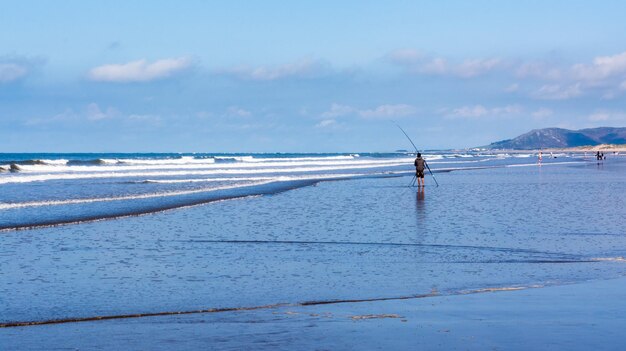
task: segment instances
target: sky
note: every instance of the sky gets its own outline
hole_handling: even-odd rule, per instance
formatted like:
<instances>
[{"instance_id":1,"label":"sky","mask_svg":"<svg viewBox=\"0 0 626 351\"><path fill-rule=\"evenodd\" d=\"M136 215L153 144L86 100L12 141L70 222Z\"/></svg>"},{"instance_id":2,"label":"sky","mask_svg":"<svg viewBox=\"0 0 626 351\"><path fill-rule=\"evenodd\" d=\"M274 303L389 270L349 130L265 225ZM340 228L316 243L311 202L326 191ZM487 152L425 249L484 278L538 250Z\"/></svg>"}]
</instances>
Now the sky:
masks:
<instances>
[{"instance_id":1,"label":"sky","mask_svg":"<svg viewBox=\"0 0 626 351\"><path fill-rule=\"evenodd\" d=\"M0 0L0 152L382 152L413 148L394 123L401 125L421 149L471 148L514 137L536 128L556 127L572 129L626 125L626 2L622 1L286 1L74 1Z\"/></svg>"}]
</instances>

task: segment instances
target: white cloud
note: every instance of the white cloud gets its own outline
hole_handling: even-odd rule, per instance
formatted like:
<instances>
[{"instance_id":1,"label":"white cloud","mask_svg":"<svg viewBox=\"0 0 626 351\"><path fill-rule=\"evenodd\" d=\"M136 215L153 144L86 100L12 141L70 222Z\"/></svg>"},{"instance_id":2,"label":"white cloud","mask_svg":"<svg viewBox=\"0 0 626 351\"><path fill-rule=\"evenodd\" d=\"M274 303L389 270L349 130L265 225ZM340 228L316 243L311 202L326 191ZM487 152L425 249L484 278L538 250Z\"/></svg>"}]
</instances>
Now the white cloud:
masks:
<instances>
[{"instance_id":1,"label":"white cloud","mask_svg":"<svg viewBox=\"0 0 626 351\"><path fill-rule=\"evenodd\" d=\"M596 113L589 115L588 119L591 121L597 122L600 121L605 121L609 120L610 116L608 113Z\"/></svg>"},{"instance_id":2,"label":"white cloud","mask_svg":"<svg viewBox=\"0 0 626 351\"><path fill-rule=\"evenodd\" d=\"M483 76L490 73L497 72L510 78L529 80L524 86L536 85L535 91L530 91L530 97L541 99L558 100L565 100L584 95L593 94L603 99L612 99L619 95L626 90L626 52L605 56L598 56L587 62L573 64L545 61L521 61L512 59L488 58L482 58L459 60L427 55L414 50L396 50L387 55L388 61L402 68L407 72L415 74L465 78L473 78ZM515 83L506 88L504 92L515 92L520 90L519 84Z\"/></svg>"},{"instance_id":3,"label":"white cloud","mask_svg":"<svg viewBox=\"0 0 626 351\"><path fill-rule=\"evenodd\" d=\"M505 87L505 92L509 92L510 93L515 92L519 90L519 84L515 83L510 85L506 88Z\"/></svg>"},{"instance_id":4,"label":"white cloud","mask_svg":"<svg viewBox=\"0 0 626 351\"><path fill-rule=\"evenodd\" d=\"M214 115L212 112L204 111L200 111L195 114L197 118L204 119L208 119L214 117Z\"/></svg>"},{"instance_id":5,"label":"white cloud","mask_svg":"<svg viewBox=\"0 0 626 351\"><path fill-rule=\"evenodd\" d=\"M469 78L485 74L499 67L501 60L496 58L490 59L479 59L467 60L462 63L454 68L456 74L462 77Z\"/></svg>"},{"instance_id":6,"label":"white cloud","mask_svg":"<svg viewBox=\"0 0 626 351\"><path fill-rule=\"evenodd\" d=\"M11 82L23 77L28 73L28 69L21 65L13 63L0 63L0 83Z\"/></svg>"},{"instance_id":7,"label":"white cloud","mask_svg":"<svg viewBox=\"0 0 626 351\"><path fill-rule=\"evenodd\" d=\"M111 82L145 82L167 78L182 72L191 67L192 64L190 59L182 57L181 58L163 59L150 63L144 59L122 64L109 64L96 67L90 70L88 74L88 78L94 81Z\"/></svg>"},{"instance_id":8,"label":"white cloud","mask_svg":"<svg viewBox=\"0 0 626 351\"><path fill-rule=\"evenodd\" d=\"M388 58L393 62L400 64L411 64L425 57L417 51L412 49L400 49L392 52L388 54Z\"/></svg>"},{"instance_id":9,"label":"white cloud","mask_svg":"<svg viewBox=\"0 0 626 351\"><path fill-rule=\"evenodd\" d=\"M63 112L56 114L51 117L42 117L30 118L26 120L24 124L27 126L36 126L45 125L53 123L57 124L60 122L64 123L71 122L76 122L80 120L79 116L73 109L67 108Z\"/></svg>"},{"instance_id":10,"label":"white cloud","mask_svg":"<svg viewBox=\"0 0 626 351\"><path fill-rule=\"evenodd\" d=\"M326 119L321 121L314 127L321 128L325 128L332 127L337 125L337 121L333 119Z\"/></svg>"},{"instance_id":11,"label":"white cloud","mask_svg":"<svg viewBox=\"0 0 626 351\"><path fill-rule=\"evenodd\" d=\"M83 123L86 121L92 122L115 118L121 115L119 111L112 107L108 107L103 111L97 103L91 103L76 110L69 108L66 109L62 112L49 117L41 117L28 119L25 124L30 126L51 124L52 123L70 123L74 124Z\"/></svg>"},{"instance_id":12,"label":"white cloud","mask_svg":"<svg viewBox=\"0 0 626 351\"><path fill-rule=\"evenodd\" d=\"M417 109L413 106L405 104L387 104L378 106L372 109L360 109L350 106L333 103L330 109L320 115L322 118L329 119L349 115L356 115L366 119L388 119L407 116L417 113Z\"/></svg>"},{"instance_id":13,"label":"white cloud","mask_svg":"<svg viewBox=\"0 0 626 351\"><path fill-rule=\"evenodd\" d=\"M626 119L626 113L618 111L598 111L588 116L588 120L592 122L618 122L623 123Z\"/></svg>"},{"instance_id":14,"label":"white cloud","mask_svg":"<svg viewBox=\"0 0 626 351\"><path fill-rule=\"evenodd\" d=\"M549 117L553 115L553 111L550 109L545 108L541 108L536 111L532 112L531 115L536 119L543 119Z\"/></svg>"},{"instance_id":15,"label":"white cloud","mask_svg":"<svg viewBox=\"0 0 626 351\"><path fill-rule=\"evenodd\" d=\"M602 100L611 100L616 98L618 94L618 91L610 90L608 90L603 93L601 97Z\"/></svg>"},{"instance_id":16,"label":"white cloud","mask_svg":"<svg viewBox=\"0 0 626 351\"><path fill-rule=\"evenodd\" d=\"M434 58L422 61L414 64L409 68L411 72L419 73L437 75L446 75L449 71L449 64L445 59L441 58Z\"/></svg>"},{"instance_id":17,"label":"white cloud","mask_svg":"<svg viewBox=\"0 0 626 351\"><path fill-rule=\"evenodd\" d=\"M440 110L441 114L448 118L454 119L459 118L467 118L469 119L494 117L515 115L520 114L523 110L519 105L510 105L499 107L488 108L479 104L478 105L468 106L464 106L457 108Z\"/></svg>"},{"instance_id":18,"label":"white cloud","mask_svg":"<svg viewBox=\"0 0 626 351\"><path fill-rule=\"evenodd\" d=\"M362 110L358 112L360 116L364 118L377 119L385 119L405 116L415 114L416 108L410 105L404 104L399 104L395 105L382 105L370 110Z\"/></svg>"},{"instance_id":19,"label":"white cloud","mask_svg":"<svg viewBox=\"0 0 626 351\"><path fill-rule=\"evenodd\" d=\"M235 106L230 106L227 111L227 115L232 116L244 117L248 117L252 115L253 114L249 111L239 107Z\"/></svg>"},{"instance_id":20,"label":"white cloud","mask_svg":"<svg viewBox=\"0 0 626 351\"><path fill-rule=\"evenodd\" d=\"M496 115L504 115L519 114L522 112L522 108L518 105L506 105L508 106L500 107L495 107L491 109L491 114Z\"/></svg>"},{"instance_id":21,"label":"white cloud","mask_svg":"<svg viewBox=\"0 0 626 351\"><path fill-rule=\"evenodd\" d=\"M565 86L559 85L561 84L545 85L541 86L539 89L532 94L533 98L548 100L565 100L577 97L582 95L581 85L580 83L576 83L571 85Z\"/></svg>"},{"instance_id":22,"label":"white cloud","mask_svg":"<svg viewBox=\"0 0 626 351\"><path fill-rule=\"evenodd\" d=\"M518 66L515 70L515 75L520 78L537 78L543 80L558 80L563 78L563 74L562 69L546 63L542 62L526 62Z\"/></svg>"},{"instance_id":23,"label":"white cloud","mask_svg":"<svg viewBox=\"0 0 626 351\"><path fill-rule=\"evenodd\" d=\"M325 112L321 114L321 117L326 118L331 118L343 116L348 115L353 113L357 110L356 109L350 106L333 103L331 106L330 110Z\"/></svg>"},{"instance_id":24,"label":"white cloud","mask_svg":"<svg viewBox=\"0 0 626 351\"><path fill-rule=\"evenodd\" d=\"M137 122L143 124L141 125L149 124L155 126L157 126L161 124L162 120L161 116L157 115L147 114L132 114L128 116L127 120L131 122Z\"/></svg>"},{"instance_id":25,"label":"white cloud","mask_svg":"<svg viewBox=\"0 0 626 351\"><path fill-rule=\"evenodd\" d=\"M475 105L473 106L465 106L458 108L453 109L447 116L454 117L481 117L489 114L489 110L481 105Z\"/></svg>"},{"instance_id":26,"label":"white cloud","mask_svg":"<svg viewBox=\"0 0 626 351\"><path fill-rule=\"evenodd\" d=\"M626 52L611 56L603 56L594 58L593 63L591 64L577 64L572 67L573 76L577 79L592 82L597 82L609 78L617 76L623 78L626 73Z\"/></svg>"},{"instance_id":27,"label":"white cloud","mask_svg":"<svg viewBox=\"0 0 626 351\"><path fill-rule=\"evenodd\" d=\"M564 100L595 92L600 93L600 98L605 100L615 98L621 91L626 90L626 51L615 55L595 57L590 63L580 63L560 67L555 64L549 64L541 62L532 62L524 63L518 66L515 73L520 78L531 78L540 81L551 81L550 85L546 84L531 94L532 97L541 99Z\"/></svg>"},{"instance_id":28,"label":"white cloud","mask_svg":"<svg viewBox=\"0 0 626 351\"><path fill-rule=\"evenodd\" d=\"M228 69L222 71L223 73L230 74L242 79L260 81L269 81L290 78L314 78L325 74L330 71L330 67L326 62L319 60L305 59L296 62L273 66L267 66L249 67L245 66Z\"/></svg>"},{"instance_id":29,"label":"white cloud","mask_svg":"<svg viewBox=\"0 0 626 351\"><path fill-rule=\"evenodd\" d=\"M93 121L101 120L106 119L112 118L118 115L119 113L115 108L109 107L104 111L101 110L97 103L92 103L87 106L87 119Z\"/></svg>"},{"instance_id":30,"label":"white cloud","mask_svg":"<svg viewBox=\"0 0 626 351\"><path fill-rule=\"evenodd\" d=\"M395 50L386 56L393 63L403 67L410 73L434 75L443 75L454 76L464 78L471 78L486 74L502 67L506 65L500 58L476 59L468 59L458 63L454 63L444 58L438 57L431 57L421 54L414 50L404 50Z\"/></svg>"}]
</instances>

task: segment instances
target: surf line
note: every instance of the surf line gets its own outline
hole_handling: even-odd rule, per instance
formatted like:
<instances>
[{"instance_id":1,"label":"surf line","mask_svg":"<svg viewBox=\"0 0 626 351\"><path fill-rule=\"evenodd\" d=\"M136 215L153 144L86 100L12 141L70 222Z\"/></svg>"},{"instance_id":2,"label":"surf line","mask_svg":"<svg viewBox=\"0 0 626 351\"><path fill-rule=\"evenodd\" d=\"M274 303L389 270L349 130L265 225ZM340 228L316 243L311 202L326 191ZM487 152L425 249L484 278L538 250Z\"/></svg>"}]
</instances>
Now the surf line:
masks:
<instances>
[{"instance_id":1,"label":"surf line","mask_svg":"<svg viewBox=\"0 0 626 351\"><path fill-rule=\"evenodd\" d=\"M280 303L256 306L242 307L209 308L205 309L182 311L172 311L145 313L127 314L84 317L45 320L39 321L8 322L4 323L0 323L0 328L9 328L74 323L112 320L166 316L200 314L243 311L250 311L268 309L275 309L283 307L302 307L348 303L355 303L415 299L444 296L437 291L433 289L430 293L399 296L355 299L345 299L315 300L296 303ZM529 285L526 286L494 287L455 291L446 295L450 296L511 291L540 288L544 287L544 285Z\"/></svg>"},{"instance_id":2,"label":"surf line","mask_svg":"<svg viewBox=\"0 0 626 351\"><path fill-rule=\"evenodd\" d=\"M54 227L59 226L89 223L107 220L112 220L153 214L166 211L192 207L221 201L242 199L268 195L273 195L292 190L314 185L321 182L340 181L352 179L369 178L379 178L396 177L399 175L391 174L380 174L376 173L371 175L357 175L351 178L343 177L311 178L296 179L287 181L275 180L240 186L236 186L222 189L198 191L197 193L211 195L203 198L183 203L174 203L122 213L103 214L88 216L82 218L78 218L44 221L33 223L0 225L0 235L4 232ZM236 192L232 194L220 195L222 190L231 190ZM266 188L266 186L276 185L271 188ZM196 191L189 191L192 193L196 193Z\"/></svg>"}]
</instances>

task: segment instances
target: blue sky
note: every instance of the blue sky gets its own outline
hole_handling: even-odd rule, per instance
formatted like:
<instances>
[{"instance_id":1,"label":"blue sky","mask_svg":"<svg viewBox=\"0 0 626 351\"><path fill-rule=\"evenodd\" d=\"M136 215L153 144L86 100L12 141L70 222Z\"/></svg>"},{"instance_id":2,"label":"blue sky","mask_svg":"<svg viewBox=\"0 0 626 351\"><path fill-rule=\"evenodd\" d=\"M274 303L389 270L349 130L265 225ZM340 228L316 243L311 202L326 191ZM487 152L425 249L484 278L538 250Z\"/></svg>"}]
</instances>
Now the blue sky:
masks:
<instances>
[{"instance_id":1,"label":"blue sky","mask_svg":"<svg viewBox=\"0 0 626 351\"><path fill-rule=\"evenodd\" d=\"M584 128L602 126L626 126L626 1L448 1L444 2L394 1L377 2L357 1L214 1L1 1L0 22L0 152L344 152L387 151L411 148L392 121L402 124L420 148L463 148L483 145L542 127Z\"/></svg>"}]
</instances>

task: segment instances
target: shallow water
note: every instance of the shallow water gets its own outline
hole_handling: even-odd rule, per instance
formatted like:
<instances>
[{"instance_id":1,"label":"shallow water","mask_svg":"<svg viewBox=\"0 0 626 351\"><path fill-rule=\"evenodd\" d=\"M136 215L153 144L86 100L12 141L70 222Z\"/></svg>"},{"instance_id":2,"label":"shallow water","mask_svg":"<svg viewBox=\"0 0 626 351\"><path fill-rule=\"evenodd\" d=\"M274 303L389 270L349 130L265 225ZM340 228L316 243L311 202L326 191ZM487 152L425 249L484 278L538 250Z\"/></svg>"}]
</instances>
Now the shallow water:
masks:
<instances>
[{"instance_id":1,"label":"shallow water","mask_svg":"<svg viewBox=\"0 0 626 351\"><path fill-rule=\"evenodd\" d=\"M398 176L412 173L412 156L404 153L390 154L321 154L303 155L281 154L231 155L206 154L0 154L0 229L28 228L45 225L76 222L144 213L237 197L275 193L325 180ZM463 169L520 165L534 165L531 155L507 155L459 154L441 152L426 155L435 172ZM567 156L564 162L577 162L577 157Z\"/></svg>"},{"instance_id":2,"label":"shallow water","mask_svg":"<svg viewBox=\"0 0 626 351\"><path fill-rule=\"evenodd\" d=\"M310 301L391 297L430 293L449 294L494 287L549 285L615 277L626 274L626 227L625 223L626 161L616 157L600 165L576 158L539 167L528 160L514 158L485 162L474 156L471 160L498 167L435 173L441 186L436 188L429 177L423 193L407 187L411 179L405 166L395 169L384 168L365 178L351 177L345 180L319 182L314 186L298 187L312 183L287 184L295 190L277 193L273 187L262 196L246 197L138 216L70 225L0 232L0 322L40 320L261 305ZM32 220L31 215L45 212L46 205L15 215L11 220ZM446 167L431 161L434 172ZM117 206L105 206L96 211L109 211ZM66 209L55 214L68 216ZM526 166L500 167L504 164Z\"/></svg>"}]
</instances>

